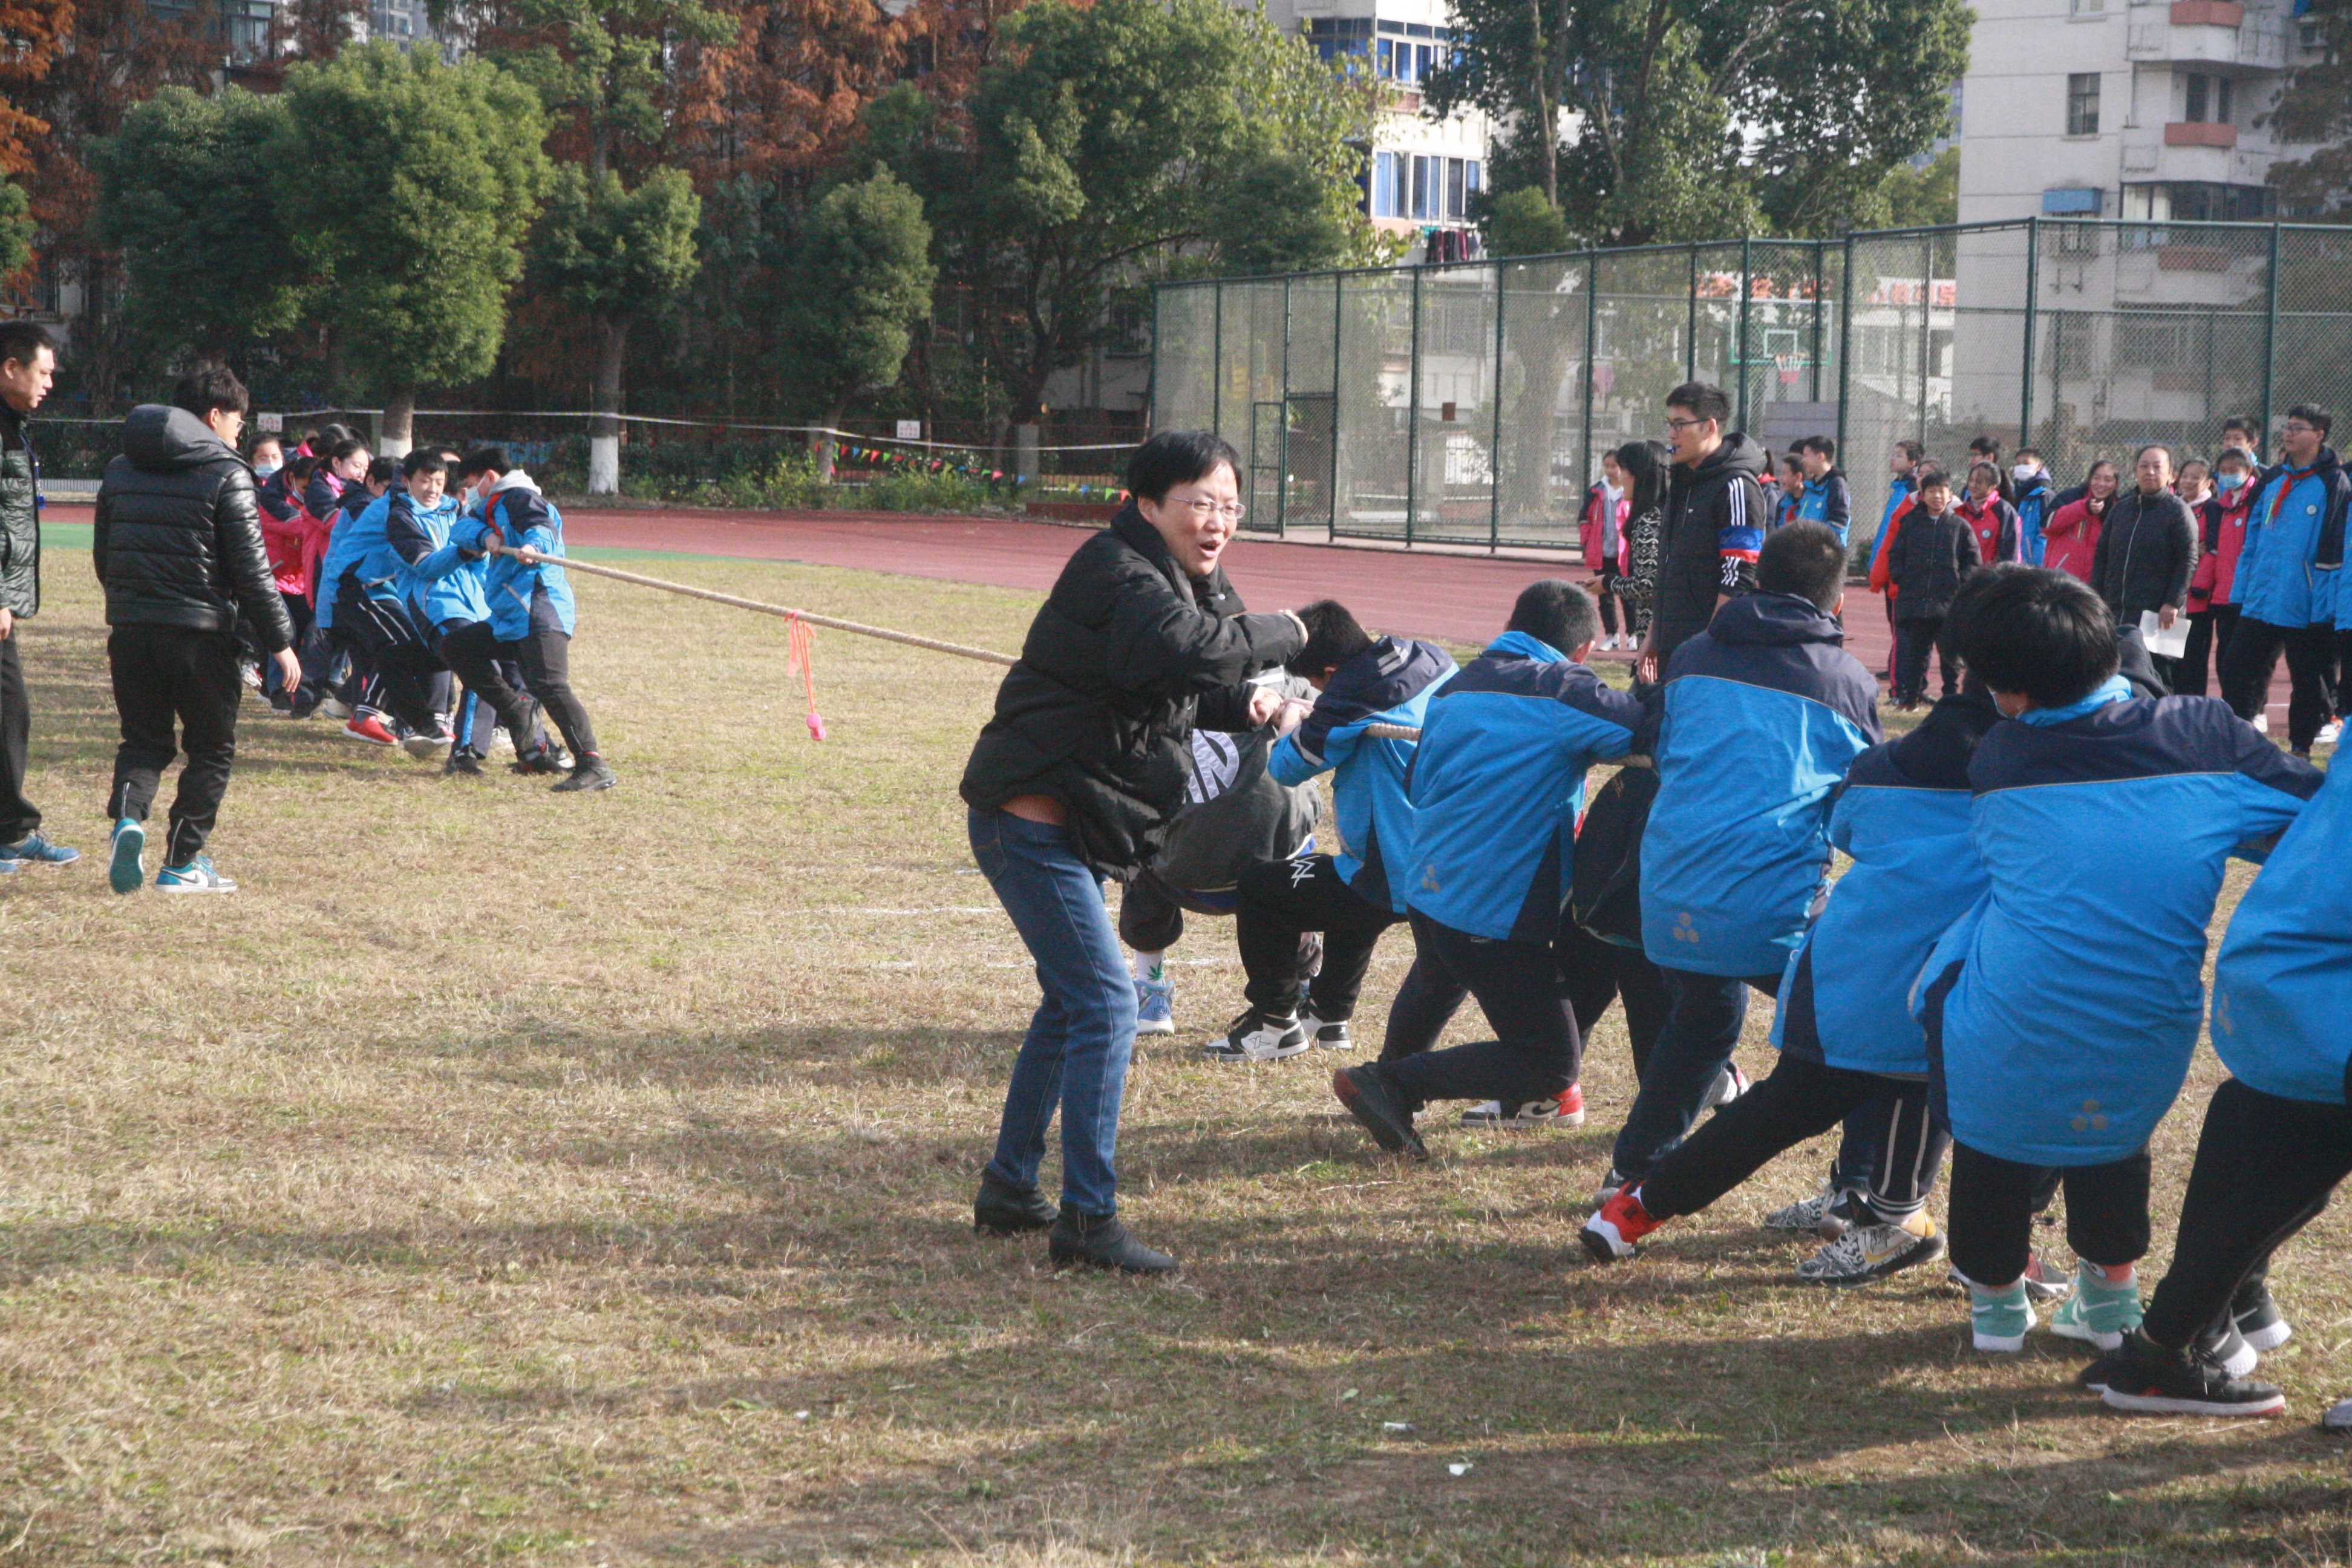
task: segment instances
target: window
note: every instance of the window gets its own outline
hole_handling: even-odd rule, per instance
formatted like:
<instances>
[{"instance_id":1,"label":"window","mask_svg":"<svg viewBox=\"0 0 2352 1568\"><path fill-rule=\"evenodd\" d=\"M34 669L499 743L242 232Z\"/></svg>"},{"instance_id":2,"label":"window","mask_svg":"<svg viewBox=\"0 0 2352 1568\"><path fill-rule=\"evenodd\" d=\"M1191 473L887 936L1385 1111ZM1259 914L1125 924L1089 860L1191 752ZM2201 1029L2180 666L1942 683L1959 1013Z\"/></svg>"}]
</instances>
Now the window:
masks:
<instances>
[{"instance_id":1,"label":"window","mask_svg":"<svg viewBox=\"0 0 2352 1568\"><path fill-rule=\"evenodd\" d=\"M1435 196L1432 165L1434 159L1414 154L1412 158L1412 197L1409 216L1416 219L1427 219L1434 216L1433 204Z\"/></svg>"},{"instance_id":2,"label":"window","mask_svg":"<svg viewBox=\"0 0 2352 1568\"><path fill-rule=\"evenodd\" d=\"M2074 16L2102 16L2106 9L2106 0L2071 0L2070 14Z\"/></svg>"},{"instance_id":3,"label":"window","mask_svg":"<svg viewBox=\"0 0 2352 1568\"><path fill-rule=\"evenodd\" d=\"M1395 153L1381 152L1374 154L1370 196L1370 215L1377 217L1399 217L1406 216L1401 175L1401 156Z\"/></svg>"},{"instance_id":4,"label":"window","mask_svg":"<svg viewBox=\"0 0 2352 1568\"><path fill-rule=\"evenodd\" d=\"M2185 74L2184 117L2188 122L2230 123L2232 120L2233 83L2231 78L2192 72Z\"/></svg>"},{"instance_id":5,"label":"window","mask_svg":"<svg viewBox=\"0 0 2352 1568\"><path fill-rule=\"evenodd\" d=\"M1394 73L1394 44L1392 40L1383 37L1376 41L1374 54L1376 76L1381 79L1392 79Z\"/></svg>"},{"instance_id":6,"label":"window","mask_svg":"<svg viewBox=\"0 0 2352 1568\"><path fill-rule=\"evenodd\" d=\"M1468 160L1466 163L1466 184L1469 196L1474 199L1479 195L1482 188L1482 163L1478 160Z\"/></svg>"},{"instance_id":7,"label":"window","mask_svg":"<svg viewBox=\"0 0 2352 1568\"><path fill-rule=\"evenodd\" d=\"M1466 174L1465 160L1450 157L1446 162L1445 218L1454 221L1461 221L1466 216Z\"/></svg>"},{"instance_id":8,"label":"window","mask_svg":"<svg viewBox=\"0 0 2352 1568\"><path fill-rule=\"evenodd\" d=\"M1320 58L1327 61L1344 56L1360 56L1370 52L1372 29L1371 18L1314 18L1305 23L1303 31Z\"/></svg>"},{"instance_id":9,"label":"window","mask_svg":"<svg viewBox=\"0 0 2352 1568\"><path fill-rule=\"evenodd\" d=\"M2316 52L2322 47L2319 23L2317 19L2305 17L2296 23L2296 36L2298 47L2306 52Z\"/></svg>"},{"instance_id":10,"label":"window","mask_svg":"<svg viewBox=\"0 0 2352 1568\"><path fill-rule=\"evenodd\" d=\"M2068 74L2067 84L2065 134L2072 136L2097 135L2099 129L2100 75L2095 72Z\"/></svg>"}]
</instances>

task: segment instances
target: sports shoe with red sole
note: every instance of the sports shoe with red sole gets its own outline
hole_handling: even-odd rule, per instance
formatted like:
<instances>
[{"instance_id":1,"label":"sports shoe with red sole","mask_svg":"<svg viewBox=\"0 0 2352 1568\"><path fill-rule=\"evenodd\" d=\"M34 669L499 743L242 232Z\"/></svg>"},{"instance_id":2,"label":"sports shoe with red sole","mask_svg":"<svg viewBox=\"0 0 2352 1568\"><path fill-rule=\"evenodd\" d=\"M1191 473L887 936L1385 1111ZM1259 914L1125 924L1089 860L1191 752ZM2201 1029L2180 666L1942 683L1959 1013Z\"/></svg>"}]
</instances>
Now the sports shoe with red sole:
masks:
<instances>
[{"instance_id":1,"label":"sports shoe with red sole","mask_svg":"<svg viewBox=\"0 0 2352 1568\"><path fill-rule=\"evenodd\" d=\"M1639 1185L1619 1189L1585 1224L1579 1234L1587 1252L1598 1262L1622 1261L1636 1255L1640 1240L1661 1227L1664 1222L1651 1218L1641 1205Z\"/></svg>"},{"instance_id":2,"label":"sports shoe with red sole","mask_svg":"<svg viewBox=\"0 0 2352 1568\"><path fill-rule=\"evenodd\" d=\"M1507 1110L1501 1101L1485 1101L1460 1113L1460 1122L1464 1127L1513 1129L1549 1127L1582 1127L1587 1115L1580 1084L1571 1084L1558 1096L1517 1104Z\"/></svg>"}]
</instances>

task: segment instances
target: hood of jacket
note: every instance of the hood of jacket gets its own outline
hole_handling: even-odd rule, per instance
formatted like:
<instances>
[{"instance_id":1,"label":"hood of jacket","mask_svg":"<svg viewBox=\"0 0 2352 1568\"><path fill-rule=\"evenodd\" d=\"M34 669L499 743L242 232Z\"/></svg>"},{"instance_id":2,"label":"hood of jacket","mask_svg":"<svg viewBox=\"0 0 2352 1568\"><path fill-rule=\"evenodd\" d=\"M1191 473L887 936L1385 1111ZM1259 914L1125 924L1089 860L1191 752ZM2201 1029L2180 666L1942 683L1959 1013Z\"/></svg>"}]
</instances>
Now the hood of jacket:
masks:
<instances>
[{"instance_id":1,"label":"hood of jacket","mask_svg":"<svg viewBox=\"0 0 2352 1568\"><path fill-rule=\"evenodd\" d=\"M1843 630L1837 621L1799 595L1759 591L1736 598L1717 610L1706 632L1718 644L1755 647L1790 647L1810 644L1843 645Z\"/></svg>"},{"instance_id":2,"label":"hood of jacket","mask_svg":"<svg viewBox=\"0 0 2352 1568\"><path fill-rule=\"evenodd\" d=\"M198 416L174 405L143 405L135 408L124 421L123 452L137 468L153 472L194 468L226 459L243 465L245 460Z\"/></svg>"},{"instance_id":3,"label":"hood of jacket","mask_svg":"<svg viewBox=\"0 0 2352 1568\"><path fill-rule=\"evenodd\" d=\"M1675 479L1688 489L1726 482L1742 473L1761 482L1771 468L1768 453L1760 444L1743 432L1727 432L1719 447L1694 467L1675 466Z\"/></svg>"},{"instance_id":4,"label":"hood of jacket","mask_svg":"<svg viewBox=\"0 0 2352 1568\"><path fill-rule=\"evenodd\" d=\"M541 487L535 479L520 468L509 470L494 480L488 492L491 497L510 489L528 489L534 492L541 492Z\"/></svg>"}]
</instances>

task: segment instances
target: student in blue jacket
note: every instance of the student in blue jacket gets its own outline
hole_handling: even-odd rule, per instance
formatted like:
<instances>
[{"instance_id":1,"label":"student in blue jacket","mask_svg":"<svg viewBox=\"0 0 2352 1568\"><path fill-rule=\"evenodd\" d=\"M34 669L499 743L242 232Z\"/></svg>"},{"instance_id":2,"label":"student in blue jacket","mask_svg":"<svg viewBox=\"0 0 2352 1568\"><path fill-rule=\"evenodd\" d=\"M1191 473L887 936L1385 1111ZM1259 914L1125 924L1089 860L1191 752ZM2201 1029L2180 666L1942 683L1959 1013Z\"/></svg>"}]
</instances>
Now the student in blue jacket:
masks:
<instances>
[{"instance_id":1,"label":"student in blue jacket","mask_svg":"<svg viewBox=\"0 0 2352 1568\"><path fill-rule=\"evenodd\" d=\"M2043 526L2055 509L2053 486L2039 451L2024 447L2018 451L2011 473L2014 496L2013 505L2020 523L2021 558L2025 564L2042 565L2045 549Z\"/></svg>"},{"instance_id":2,"label":"student in blue jacket","mask_svg":"<svg viewBox=\"0 0 2352 1568\"><path fill-rule=\"evenodd\" d=\"M1369 635L1343 605L1325 599L1297 610L1307 641L1285 667L1319 693L1299 728L1276 742L1266 770L1281 785L1295 786L1331 771L1339 852L1263 862L1244 870L1237 882L1236 938L1247 978L1247 1010L1202 1048L1210 1058L1234 1063L1279 1059L1318 1046L1347 1049L1354 1008L1379 937L1406 917L1402 880L1412 863L1412 811L1405 785L1416 742L1365 733L1374 724L1420 729L1430 700L1457 669L1451 657L1431 643ZM1308 931L1324 933L1323 962L1307 997L1299 937Z\"/></svg>"},{"instance_id":3,"label":"student in blue jacket","mask_svg":"<svg viewBox=\"0 0 2352 1568\"><path fill-rule=\"evenodd\" d=\"M2216 967L2211 1023L2213 1048L2233 1076L2216 1089L2207 1108L2170 1268L2152 1296L2143 1324L2083 1377L2114 1408L2140 1413L2266 1415L2284 1407L2278 1388L2244 1379L2258 1353L2287 1342L2292 1331L2270 1299L2266 1275L2272 1253L2324 1211L2352 1166L2352 908L2342 890L2346 866L2352 863L2352 769L2336 769L2277 846L2231 920ZM2210 1349L2234 1334L2251 1353L2217 1359ZM2330 1411L2328 1426L2352 1425L2352 1407Z\"/></svg>"},{"instance_id":4,"label":"student in blue jacket","mask_svg":"<svg viewBox=\"0 0 2352 1568\"><path fill-rule=\"evenodd\" d=\"M1829 873L1832 797L1856 756L1882 739L1875 679L1844 649L1837 619L1846 570L1845 549L1823 524L1794 522L1769 538L1758 564L1758 592L1720 606L1707 631L1678 650L1664 673L1663 730L1656 754L1660 787L1642 838L1640 884L1643 948L1665 980L1671 1010L1620 1135L1601 1201L1650 1171L1686 1134L1738 1041L1750 989L1774 995Z\"/></svg>"},{"instance_id":5,"label":"student in blue jacket","mask_svg":"<svg viewBox=\"0 0 2352 1568\"><path fill-rule=\"evenodd\" d=\"M1772 1038L1782 1054L1773 1072L1670 1152L1643 1183L1626 1185L1585 1225L1580 1239L1601 1262L1633 1257L1640 1240L1672 1219L1701 1212L1780 1154L1869 1107L1875 1138L1869 1166L1845 1204L1856 1222L1796 1271L1801 1281L1859 1286L1942 1256L1946 1243L1925 1209L1950 1140L1927 1110L1927 1043L1907 1004L1912 984L1951 918L1983 894L1987 878L1969 845L1972 798L1967 769L1979 742L2001 718L1982 681L1972 677L1958 693L1943 698L1911 733L1858 755L1834 796L1829 837L1854 863L1832 887L1783 974ZM1975 574L1950 606L1955 632L2001 568Z\"/></svg>"},{"instance_id":6,"label":"student in blue jacket","mask_svg":"<svg viewBox=\"0 0 2352 1568\"><path fill-rule=\"evenodd\" d=\"M429 757L449 742L449 735L433 698L432 680L442 666L408 611L401 581L405 564L388 542L393 513L440 506L446 468L436 455L419 449L397 465L388 458L375 458L365 484L373 498L352 510L362 492L356 487L346 489L339 503L346 510L335 524L321 569L315 623L329 629L351 652L354 664L374 678L371 699L389 710L407 732L399 741L415 757ZM366 740L364 715L355 715L351 731Z\"/></svg>"},{"instance_id":7,"label":"student in blue jacket","mask_svg":"<svg viewBox=\"0 0 2352 1568\"><path fill-rule=\"evenodd\" d=\"M2292 683L2287 740L2294 753L2307 756L2327 715L2342 595L2339 590L2348 512L2352 514L2352 479L2329 445L2333 414L2306 403L2291 408L2282 431L2282 462L2258 477L2232 585L2240 613L2221 669L2221 694L2241 718L2250 721L2267 709L2271 679L2284 651Z\"/></svg>"},{"instance_id":8,"label":"student in blue jacket","mask_svg":"<svg viewBox=\"0 0 2352 1568\"><path fill-rule=\"evenodd\" d=\"M530 475L510 464L502 447L483 447L467 456L460 479L482 504L482 512L461 519L450 539L468 559L486 556L484 584L491 626L501 652L521 665L530 693L557 725L574 761L569 773L551 787L559 793L604 790L617 784L616 774L599 750L588 711L571 688L568 672L569 649L575 626L574 598L560 558L527 563L511 554L490 554L492 547L527 548L551 559L563 556L562 519ZM507 713L512 706L494 688L491 672L478 664L459 674ZM522 737L509 716L510 733Z\"/></svg>"},{"instance_id":9,"label":"student in blue jacket","mask_svg":"<svg viewBox=\"0 0 2352 1568\"><path fill-rule=\"evenodd\" d=\"M2135 1265L2148 1246L2149 1137L2182 1086L2202 1018L2205 936L2230 855L2249 854L2291 824L2322 780L2311 765L2284 755L2211 699L2137 697L2118 673L2117 634L2106 606L2088 586L2055 570L2028 568L2002 574L1973 605L1959 651L2011 720L1986 735L1971 761L1972 839L1989 889L1940 940L1914 995L1929 1046L1932 1094L1955 1139L1948 1219L1952 1263L1969 1282L1973 1342L1980 1351L2017 1352L2035 1320L2023 1285L2035 1194L2053 1168L2063 1173L2069 1240L2079 1259L2075 1292L2054 1314L2053 1331L2111 1349L2141 1321Z\"/></svg>"},{"instance_id":10,"label":"student in blue jacket","mask_svg":"<svg viewBox=\"0 0 2352 1568\"><path fill-rule=\"evenodd\" d=\"M1837 443L1832 436L1818 435L1802 438L1794 448L1805 479L1797 516L1800 520L1821 522L1832 529L1842 545L1848 544L1852 517L1852 494L1846 477L1836 468Z\"/></svg>"},{"instance_id":11,"label":"student in blue jacket","mask_svg":"<svg viewBox=\"0 0 2352 1568\"><path fill-rule=\"evenodd\" d=\"M489 619L485 558L459 549L452 535L462 512L454 491L434 507L395 507L387 521L387 542L404 565L399 583L414 620L444 666L467 684L454 711L445 774L478 775L489 751L490 725L485 708L506 723L518 752L518 772L560 773L549 752L534 705L520 692L525 681L518 663L501 656ZM434 454L448 471L462 468L463 455L437 447ZM495 699L486 690L488 682L500 688ZM478 503L468 498L467 508L478 511Z\"/></svg>"},{"instance_id":12,"label":"student in blue jacket","mask_svg":"<svg viewBox=\"0 0 2352 1568\"><path fill-rule=\"evenodd\" d=\"M1343 1069L1333 1077L1333 1092L1383 1148L1427 1157L1412 1117L1429 1100L1463 1099L1516 1105L1557 1096L1579 1077L1580 1038L1562 984L1557 947L1570 885L1575 826L1591 765L1626 755L1643 710L1641 700L1605 686L1584 663L1599 633L1598 610L1580 587L1558 579L1535 582L1517 596L1507 630L1430 701L1411 775L1414 848L1403 886L1420 963L1475 996L1497 1038Z\"/></svg>"}]
</instances>

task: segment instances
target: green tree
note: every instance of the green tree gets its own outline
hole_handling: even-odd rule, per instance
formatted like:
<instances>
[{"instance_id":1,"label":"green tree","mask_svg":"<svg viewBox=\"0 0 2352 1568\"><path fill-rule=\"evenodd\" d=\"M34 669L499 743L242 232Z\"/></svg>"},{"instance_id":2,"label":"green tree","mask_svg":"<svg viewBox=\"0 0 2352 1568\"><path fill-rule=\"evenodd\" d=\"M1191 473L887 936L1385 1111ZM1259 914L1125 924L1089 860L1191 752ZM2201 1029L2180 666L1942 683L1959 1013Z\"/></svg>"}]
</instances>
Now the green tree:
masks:
<instances>
[{"instance_id":1,"label":"green tree","mask_svg":"<svg viewBox=\"0 0 2352 1568\"><path fill-rule=\"evenodd\" d=\"M123 320L132 341L150 362L168 362L192 352L241 360L249 345L296 326L304 302L300 264L288 240L276 197L282 172L271 164L272 149L287 135L287 101L233 89L210 99L173 85L131 110L115 134L91 145L90 161L100 181L95 226L100 242L120 250L127 281Z\"/></svg>"},{"instance_id":2,"label":"green tree","mask_svg":"<svg viewBox=\"0 0 2352 1568\"><path fill-rule=\"evenodd\" d=\"M505 7L487 37L493 53L535 87L561 128L557 154L569 160L536 251L537 271L552 295L593 322L595 337L589 485L592 494L616 490L623 374L630 335L638 321L672 304L696 278L700 202L685 175L661 166L671 125L686 95L685 68L702 49L734 37L740 23L729 10L697 0L517 0Z\"/></svg>"},{"instance_id":3,"label":"green tree","mask_svg":"<svg viewBox=\"0 0 2352 1568\"><path fill-rule=\"evenodd\" d=\"M1887 172L1871 201L1862 204L1855 215L1855 227L1911 227L1947 225L1958 222L1958 146L1949 146L1924 165L1901 164Z\"/></svg>"},{"instance_id":4,"label":"green tree","mask_svg":"<svg viewBox=\"0 0 2352 1568\"><path fill-rule=\"evenodd\" d=\"M35 228L29 215L29 200L24 190L11 180L0 176L0 282L24 270L32 261Z\"/></svg>"},{"instance_id":5,"label":"green tree","mask_svg":"<svg viewBox=\"0 0 2352 1568\"><path fill-rule=\"evenodd\" d=\"M785 300L782 335L786 377L820 412L827 432L816 441L820 476L832 478L837 429L851 398L887 387L898 379L918 325L929 316L936 270L930 258L932 236L919 197L885 169L866 180L835 187L816 203L802 229L793 268L793 288Z\"/></svg>"},{"instance_id":6,"label":"green tree","mask_svg":"<svg viewBox=\"0 0 2352 1568\"><path fill-rule=\"evenodd\" d=\"M1474 105L1512 128L1498 149L1497 186L1528 185L1546 191L1574 236L1590 244L1628 244L1698 238L1760 230L1823 235L1843 229L1892 168L1924 151L1947 129L1949 84L1964 71L1971 15L1964 0L1455 0L1456 61L1428 83L1427 107L1439 115Z\"/></svg>"},{"instance_id":7,"label":"green tree","mask_svg":"<svg viewBox=\"0 0 2352 1568\"><path fill-rule=\"evenodd\" d=\"M590 320L597 336L591 403L599 415L617 415L622 409L622 378L629 336L637 322L691 284L701 264L695 246L701 205L687 174L676 169L656 169L632 191L609 167L599 175L575 164L558 168L554 189L531 256L533 283ZM604 416L592 423L590 492L608 494L617 489L617 420Z\"/></svg>"},{"instance_id":8,"label":"green tree","mask_svg":"<svg viewBox=\"0 0 2352 1568\"><path fill-rule=\"evenodd\" d=\"M2315 148L2308 156L2274 164L2269 177L2284 206L2300 217L2326 222L2352 222L2352 0L2311 0L2301 19L2315 30L2317 48L2296 65L2269 121L2278 140Z\"/></svg>"},{"instance_id":9,"label":"green tree","mask_svg":"<svg viewBox=\"0 0 2352 1568\"><path fill-rule=\"evenodd\" d=\"M999 26L993 58L981 69L966 103L943 106L906 87L877 100L866 117L871 146L923 195L943 270L976 301L976 347L1001 380L1017 441L1033 441L1048 380L1104 340L1118 294L1178 268L1307 267L1370 255L1375 240L1355 208L1356 183L1372 109L1367 89L1320 63L1300 40L1281 38L1265 19L1214 0L1036 0Z\"/></svg>"},{"instance_id":10,"label":"green tree","mask_svg":"<svg viewBox=\"0 0 2352 1568\"><path fill-rule=\"evenodd\" d=\"M343 363L384 398L383 443L390 451L405 452L418 390L478 378L491 370L504 335L508 291L521 271L523 246L549 180L543 113L531 89L487 60L446 65L431 51L406 53L382 42L289 70L283 95L288 118L274 157L278 167L302 172L281 185L281 206L294 247L318 274Z\"/></svg>"}]
</instances>

